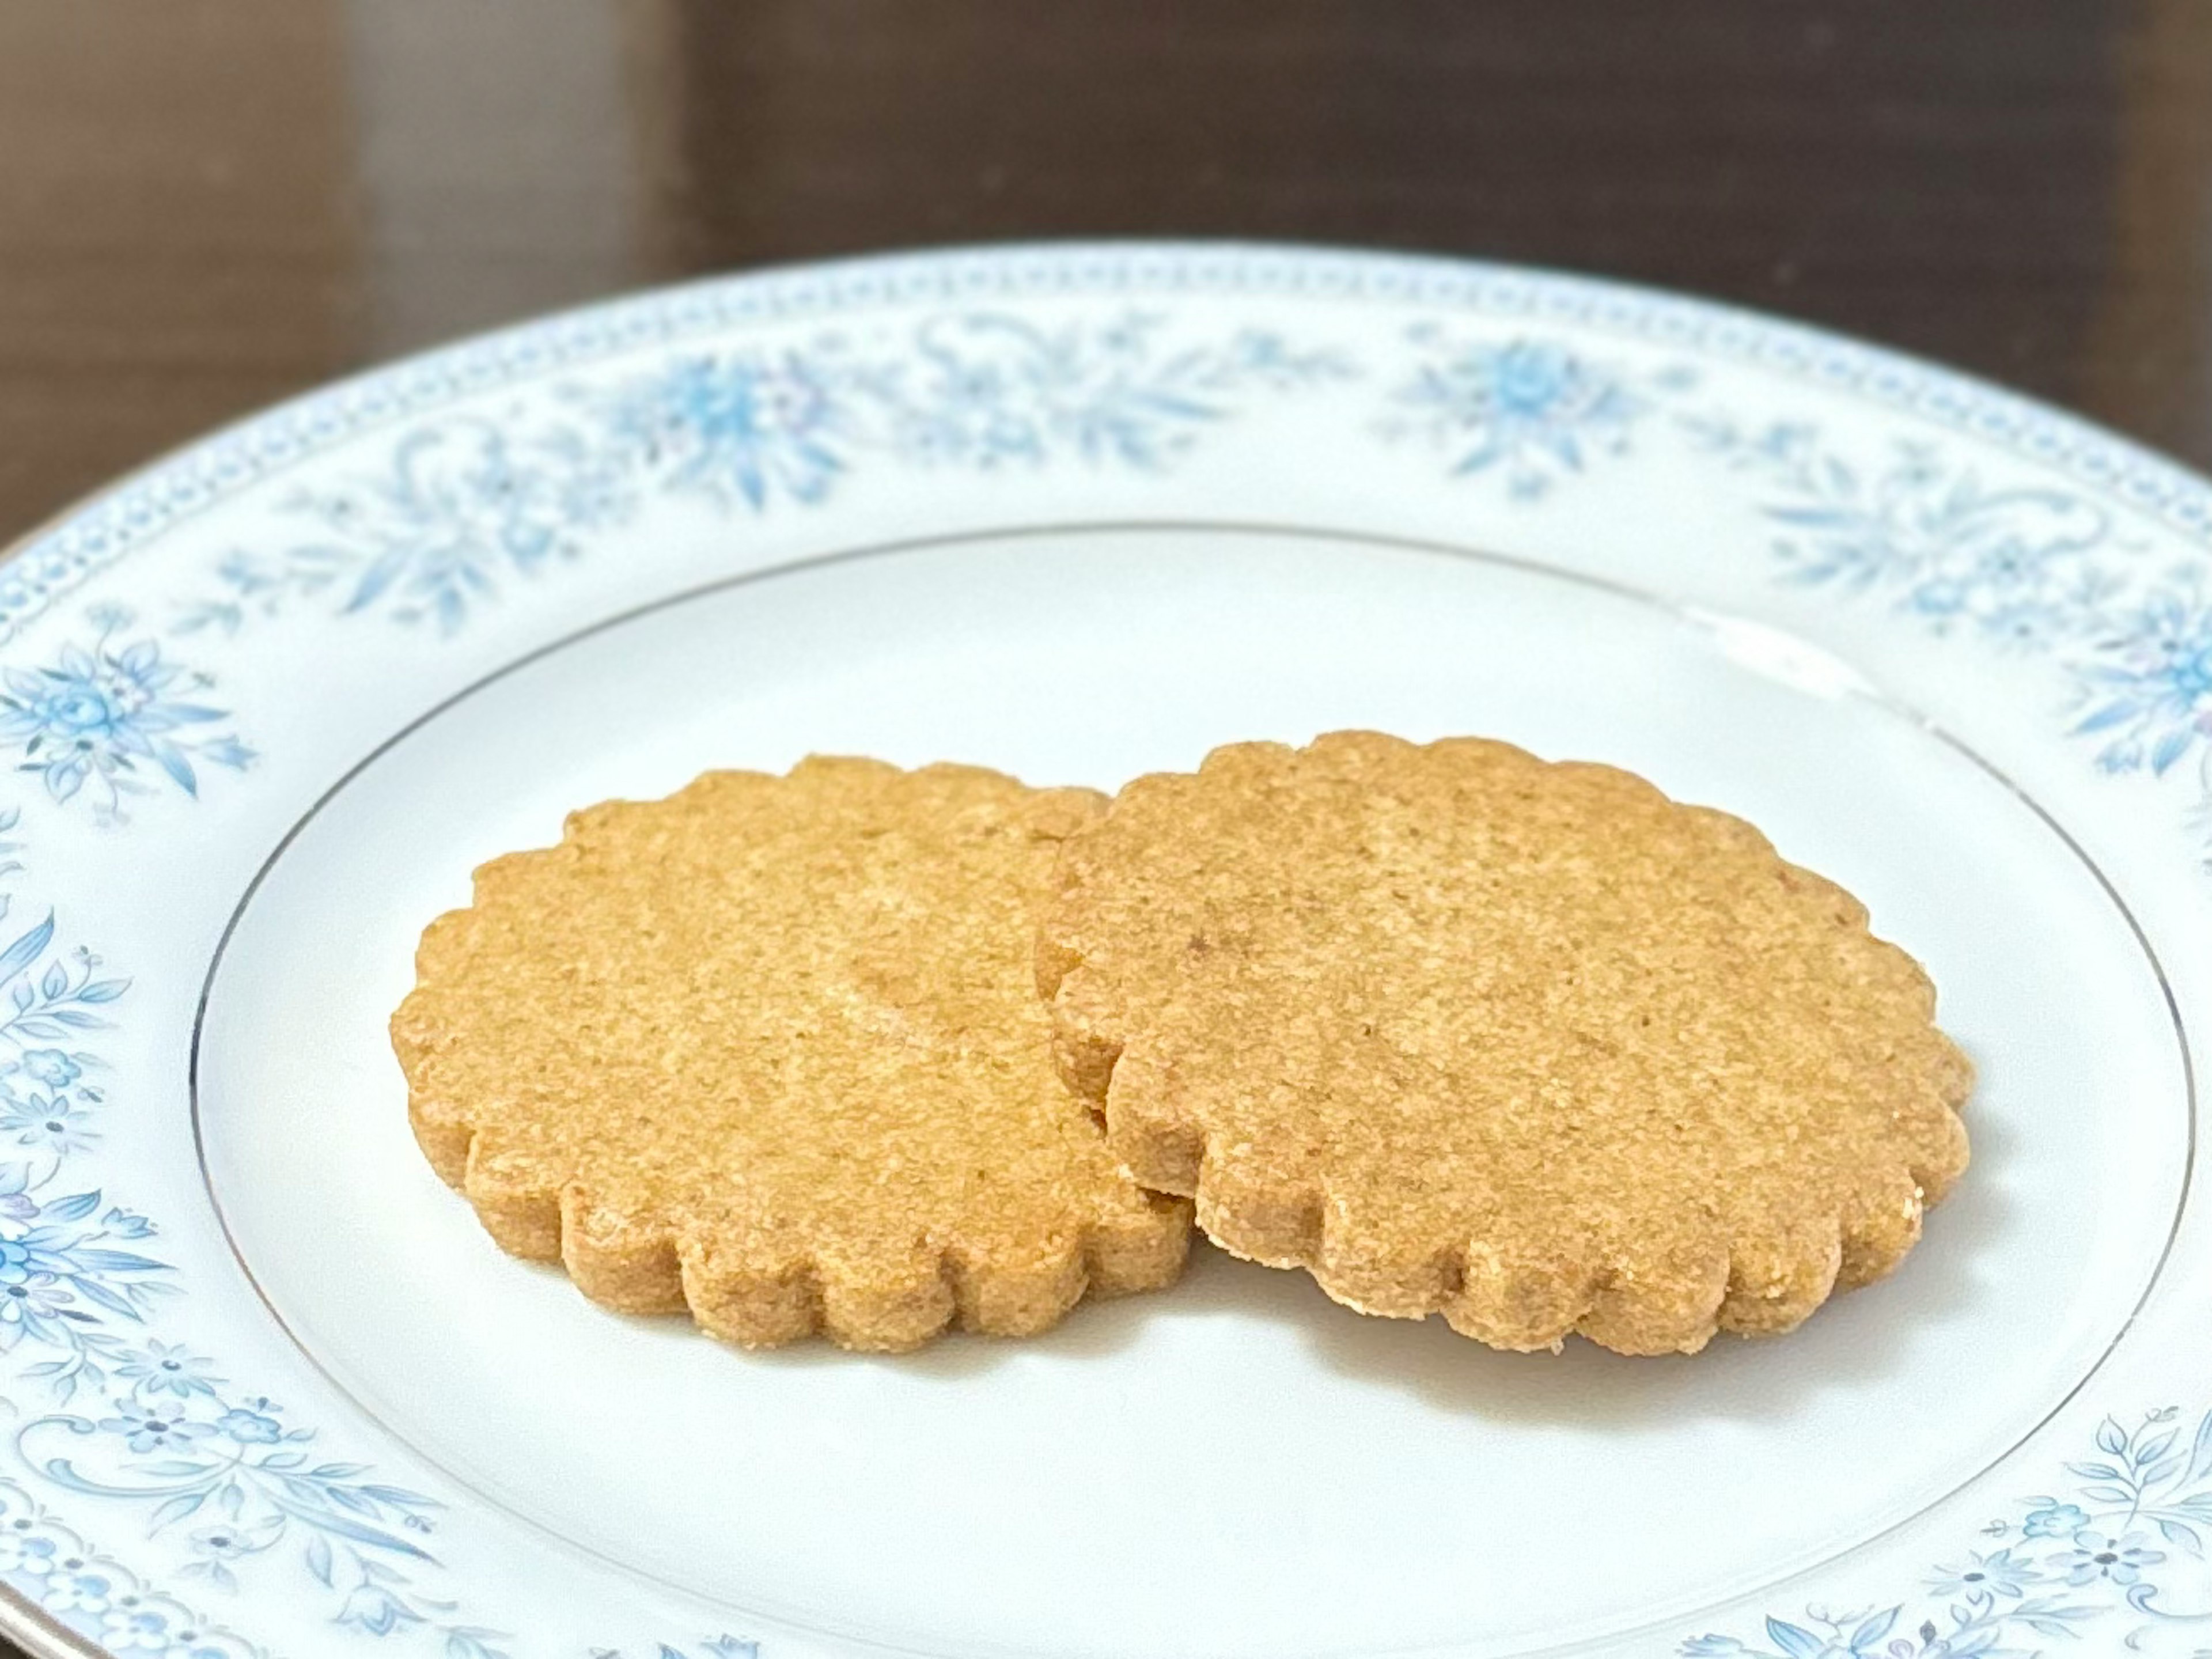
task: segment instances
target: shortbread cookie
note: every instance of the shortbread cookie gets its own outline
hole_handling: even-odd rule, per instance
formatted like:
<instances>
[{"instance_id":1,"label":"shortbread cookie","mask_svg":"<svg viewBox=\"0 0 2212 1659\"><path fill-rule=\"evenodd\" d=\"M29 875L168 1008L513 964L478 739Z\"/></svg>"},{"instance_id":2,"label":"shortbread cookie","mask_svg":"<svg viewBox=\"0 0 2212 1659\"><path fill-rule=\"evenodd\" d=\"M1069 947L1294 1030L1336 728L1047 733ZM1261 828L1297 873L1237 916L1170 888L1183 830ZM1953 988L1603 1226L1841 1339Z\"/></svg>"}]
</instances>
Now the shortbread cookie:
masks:
<instances>
[{"instance_id":1,"label":"shortbread cookie","mask_svg":"<svg viewBox=\"0 0 2212 1659\"><path fill-rule=\"evenodd\" d=\"M1599 765L1547 763L1504 744L1458 738L1422 747L1375 733L1339 732L1302 750L1256 743L1216 750L1196 774L1141 777L1061 849L1060 892L1039 936L1039 988L1053 1000L1062 1076L1103 1115L1113 1148L1146 1187L1194 1197L1202 1229L1237 1255L1310 1270L1332 1297L1364 1312L1407 1318L1441 1311L1456 1330L1504 1349L1554 1347L1571 1331L1628 1354L1696 1351L1718 1329L1764 1334L1796 1326L1832 1292L1888 1273L1965 1165L1970 1065L1932 1024L1933 988L1910 957L1868 933L1863 907L1832 884L1784 862L1752 827L1717 811L1674 804L1639 778Z\"/></svg>"},{"instance_id":2,"label":"shortbread cookie","mask_svg":"<svg viewBox=\"0 0 2212 1659\"><path fill-rule=\"evenodd\" d=\"M1048 1012L1035 997L1030 947L1060 840L1103 807L1089 790L1033 791L995 772L945 765L907 773L872 761L813 759L785 776L713 773L661 802L610 803L572 815L559 846L497 859L477 871L474 903L433 922L417 954L418 983L391 1022L419 1145L502 1247L522 1257L562 1261L587 1297L620 1310L690 1312L711 1334L749 1346L780 1344L819 1331L848 1347L891 1351L919 1346L952 1322L991 1334L1034 1334L1055 1323L1080 1297L1158 1288L1177 1277L1188 1241L1188 1205L1138 1190L1118 1169L1095 1121L1054 1075Z\"/></svg>"}]
</instances>

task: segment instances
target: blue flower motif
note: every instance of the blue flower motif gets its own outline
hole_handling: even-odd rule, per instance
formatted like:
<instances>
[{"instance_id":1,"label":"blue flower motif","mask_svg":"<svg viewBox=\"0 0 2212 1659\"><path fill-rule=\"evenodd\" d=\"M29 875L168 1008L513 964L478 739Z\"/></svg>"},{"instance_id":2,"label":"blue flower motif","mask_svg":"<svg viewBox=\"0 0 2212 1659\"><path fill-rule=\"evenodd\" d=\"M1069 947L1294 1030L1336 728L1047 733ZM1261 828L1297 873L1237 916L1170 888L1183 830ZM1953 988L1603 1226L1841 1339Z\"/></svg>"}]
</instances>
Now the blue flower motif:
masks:
<instances>
[{"instance_id":1,"label":"blue flower motif","mask_svg":"<svg viewBox=\"0 0 2212 1659\"><path fill-rule=\"evenodd\" d=\"M2137 1583L2144 1569L2164 1561L2164 1553L2148 1548L2144 1534L2130 1534L2118 1540L2087 1528L2074 1534L2073 1548L2053 1556L2051 1565L2065 1575L2068 1584L2078 1588L2105 1579L2123 1587Z\"/></svg>"},{"instance_id":2,"label":"blue flower motif","mask_svg":"<svg viewBox=\"0 0 2212 1659\"><path fill-rule=\"evenodd\" d=\"M27 1375L49 1378L64 1396L82 1382L97 1383L105 1373L92 1362L92 1349L118 1358L120 1350L101 1328L111 1317L142 1322L144 1308L161 1294L161 1287L149 1277L170 1271L163 1262L108 1246L105 1231L85 1223L100 1197L95 1190L36 1200L26 1188L30 1164L0 1165L0 1191L29 1202L33 1225L21 1226L19 1209L10 1205L6 1212L17 1231L0 1237L0 1352L9 1352L27 1338L61 1350L64 1358L34 1366ZM40 1183L58 1174L62 1164L47 1165Z\"/></svg>"},{"instance_id":3,"label":"blue flower motif","mask_svg":"<svg viewBox=\"0 0 2212 1659\"><path fill-rule=\"evenodd\" d=\"M62 1553L61 1546L52 1538L35 1530L27 1517L19 1517L0 1531L0 1573L41 1578L46 1577L58 1568Z\"/></svg>"},{"instance_id":4,"label":"blue flower motif","mask_svg":"<svg viewBox=\"0 0 2212 1659\"><path fill-rule=\"evenodd\" d=\"M216 1384L222 1380L210 1374L211 1360L190 1352L183 1344L173 1345L156 1340L149 1341L143 1352L131 1355L116 1367L117 1377L134 1384L136 1392L142 1395L167 1394L184 1400L196 1395L214 1396Z\"/></svg>"},{"instance_id":5,"label":"blue flower motif","mask_svg":"<svg viewBox=\"0 0 2212 1659\"><path fill-rule=\"evenodd\" d=\"M168 1614L146 1606L134 1597L125 1598L106 1613L102 1621L102 1638L105 1645L115 1651L149 1651L164 1654L173 1647L174 1639Z\"/></svg>"},{"instance_id":6,"label":"blue flower motif","mask_svg":"<svg viewBox=\"0 0 2212 1659\"><path fill-rule=\"evenodd\" d=\"M140 1214L118 1207L111 1207L101 1218L101 1225L107 1233L117 1238L136 1240L152 1237L157 1230L150 1219Z\"/></svg>"},{"instance_id":7,"label":"blue flower motif","mask_svg":"<svg viewBox=\"0 0 2212 1659\"><path fill-rule=\"evenodd\" d=\"M2088 1525L2090 1517L2085 1510L2072 1504L2051 1502L2033 1510L2022 1523L2022 1532L2027 1538L2069 1538Z\"/></svg>"},{"instance_id":8,"label":"blue flower motif","mask_svg":"<svg viewBox=\"0 0 2212 1659\"><path fill-rule=\"evenodd\" d=\"M187 699L209 682L163 659L160 645L151 638L118 646L114 634L127 623L127 613L108 613L107 624L88 647L70 644L53 665L36 670L0 670L0 748L13 748L21 756L18 769L39 775L52 799L65 803L92 786L95 818L106 823L124 822L123 796L150 793L149 772L158 772L190 797L199 793L196 760L241 769L257 757L232 735L193 732L228 719L224 710Z\"/></svg>"},{"instance_id":9,"label":"blue flower motif","mask_svg":"<svg viewBox=\"0 0 2212 1659\"><path fill-rule=\"evenodd\" d=\"M0 1238L0 1285L19 1283L39 1273L52 1273L65 1276L84 1272L88 1265L77 1260L70 1246L75 1242L65 1227L41 1224L14 1238Z\"/></svg>"},{"instance_id":10,"label":"blue flower motif","mask_svg":"<svg viewBox=\"0 0 2212 1659\"><path fill-rule=\"evenodd\" d=\"M2162 775L2212 732L2212 595L2200 571L2179 572L2172 583L2150 593L2097 642L2093 654L2075 666L2088 707L2074 728L2077 733L2109 735L2098 759L2111 771L2148 770Z\"/></svg>"},{"instance_id":11,"label":"blue flower motif","mask_svg":"<svg viewBox=\"0 0 2212 1659\"><path fill-rule=\"evenodd\" d=\"M775 355L750 352L690 358L627 388L605 406L609 428L617 447L640 458L671 489L702 494L720 502L762 508L779 492L803 502L819 501L843 470L851 418L836 376L824 362L795 350Z\"/></svg>"},{"instance_id":12,"label":"blue flower motif","mask_svg":"<svg viewBox=\"0 0 2212 1659\"><path fill-rule=\"evenodd\" d=\"M1765 476L1777 492L1760 509L1778 531L1772 549L1792 582L1851 591L1887 590L1901 611L1940 634L1971 629L1999 646L2033 650L2077 636L2109 604L2116 591L2114 579L2093 557L2110 536L2111 522L2104 509L2067 492L2039 488L1992 489L1923 444L1901 443L1881 466L1864 468L1824 445L1814 428L1784 422L1748 433L1725 420L1689 419L1682 423L1693 442L1735 470Z\"/></svg>"},{"instance_id":13,"label":"blue flower motif","mask_svg":"<svg viewBox=\"0 0 2212 1659\"><path fill-rule=\"evenodd\" d=\"M65 1089L76 1081L82 1073L82 1068L76 1060L64 1051L52 1048L34 1048L27 1051L21 1056L19 1063L22 1070L38 1082L50 1089Z\"/></svg>"},{"instance_id":14,"label":"blue flower motif","mask_svg":"<svg viewBox=\"0 0 2212 1659\"><path fill-rule=\"evenodd\" d=\"M17 1145L64 1156L92 1147L100 1141L100 1133L91 1127L92 1115L88 1109L61 1096L52 1098L33 1095L24 1099L0 1096L0 1134L12 1134Z\"/></svg>"},{"instance_id":15,"label":"blue flower motif","mask_svg":"<svg viewBox=\"0 0 2212 1659\"><path fill-rule=\"evenodd\" d=\"M0 1238L0 1284L21 1283L37 1269L33 1249L19 1239Z\"/></svg>"},{"instance_id":16,"label":"blue flower motif","mask_svg":"<svg viewBox=\"0 0 2212 1659\"><path fill-rule=\"evenodd\" d=\"M143 1453L159 1449L187 1448L192 1441L207 1437L217 1431L208 1425L187 1419L179 1410L136 1401L118 1402L117 1417L100 1420L96 1426L102 1431L123 1437L133 1453Z\"/></svg>"},{"instance_id":17,"label":"blue flower motif","mask_svg":"<svg viewBox=\"0 0 2212 1659\"><path fill-rule=\"evenodd\" d=\"M27 1334L48 1320L68 1316L76 1298L54 1273L41 1271L17 1272L11 1276L0 1277L0 1351L9 1351Z\"/></svg>"},{"instance_id":18,"label":"blue flower motif","mask_svg":"<svg viewBox=\"0 0 2212 1659\"><path fill-rule=\"evenodd\" d=\"M204 1578L225 1589L235 1590L240 1583L234 1568L270 1547L281 1534L281 1530L265 1528L258 1533L228 1521L194 1530L190 1540L194 1559L182 1568L183 1576Z\"/></svg>"},{"instance_id":19,"label":"blue flower motif","mask_svg":"<svg viewBox=\"0 0 2212 1659\"><path fill-rule=\"evenodd\" d=\"M923 465L957 464L989 470L1013 465L1037 466L1060 453L1152 471L1186 453L1200 428L1229 415L1241 397L1257 386L1284 392L1348 377L1351 370L1334 353L1295 351L1279 336L1249 330L1218 345L1164 349L1159 318L1133 313L1103 327L1077 325L1050 331L1021 317L975 313L926 321L916 335L915 361L856 380L856 392L870 407L887 413L893 447Z\"/></svg>"},{"instance_id":20,"label":"blue flower motif","mask_svg":"<svg viewBox=\"0 0 2212 1659\"><path fill-rule=\"evenodd\" d=\"M1937 1595L1995 1595L2017 1598L2024 1594L2026 1586L2040 1581L2042 1575L2031 1563L2014 1560L2008 1547L1988 1553L1971 1553L1963 1566L1939 1567L1928 1583Z\"/></svg>"},{"instance_id":21,"label":"blue flower motif","mask_svg":"<svg viewBox=\"0 0 2212 1659\"><path fill-rule=\"evenodd\" d=\"M348 1594L334 1621L342 1626L350 1626L379 1637L390 1635L409 1626L422 1622L422 1615L398 1595L374 1582L363 1582Z\"/></svg>"},{"instance_id":22,"label":"blue flower motif","mask_svg":"<svg viewBox=\"0 0 2212 1659\"><path fill-rule=\"evenodd\" d=\"M116 1582L110 1574L95 1569L70 1569L50 1577L40 1597L44 1607L55 1613L105 1613L118 1595Z\"/></svg>"},{"instance_id":23,"label":"blue flower motif","mask_svg":"<svg viewBox=\"0 0 2212 1659\"><path fill-rule=\"evenodd\" d=\"M199 1528L191 1534L191 1541L196 1553L212 1559L228 1562L236 1560L254 1552L255 1543L236 1527L225 1524Z\"/></svg>"},{"instance_id":24,"label":"blue flower motif","mask_svg":"<svg viewBox=\"0 0 2212 1659\"><path fill-rule=\"evenodd\" d=\"M241 1443L273 1443L283 1437L282 1425L274 1418L261 1413L240 1407L226 1410L216 1421L216 1427L220 1432Z\"/></svg>"},{"instance_id":25,"label":"blue flower motif","mask_svg":"<svg viewBox=\"0 0 2212 1659\"><path fill-rule=\"evenodd\" d=\"M1634 427L1652 404L1620 372L1592 362L1560 343L1535 339L1455 343L1433 327L1421 327L1411 336L1428 353L1395 400L1408 414L1386 427L1386 434L1417 429L1456 453L1454 471L1463 475L1499 469L1514 496L1529 500L1544 493L1559 473L1578 471L1592 454L1624 453Z\"/></svg>"},{"instance_id":26,"label":"blue flower motif","mask_svg":"<svg viewBox=\"0 0 2212 1659\"><path fill-rule=\"evenodd\" d=\"M271 608L291 592L343 592L343 613L359 613L389 599L392 615L404 623L432 618L448 633L459 625L471 603L495 593L505 574L532 574L554 560L575 556L585 534L626 512L627 497L609 471L611 464L565 430L520 440L490 422L470 419L447 422L411 433L398 444L388 472L295 504L319 520L331 539L289 550L274 567L235 555L221 573L240 598Z\"/></svg>"}]
</instances>

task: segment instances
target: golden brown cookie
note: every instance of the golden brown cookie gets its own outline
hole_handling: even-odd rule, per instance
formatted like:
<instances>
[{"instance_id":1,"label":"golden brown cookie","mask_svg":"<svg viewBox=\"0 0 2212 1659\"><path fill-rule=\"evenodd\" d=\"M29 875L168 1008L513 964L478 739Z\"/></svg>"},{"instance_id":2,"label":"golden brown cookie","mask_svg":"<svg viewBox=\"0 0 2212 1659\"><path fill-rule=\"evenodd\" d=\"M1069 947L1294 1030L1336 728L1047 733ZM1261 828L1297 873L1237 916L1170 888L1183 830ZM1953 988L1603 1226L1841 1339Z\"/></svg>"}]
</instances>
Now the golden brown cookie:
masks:
<instances>
[{"instance_id":1,"label":"golden brown cookie","mask_svg":"<svg viewBox=\"0 0 2212 1659\"><path fill-rule=\"evenodd\" d=\"M1600 765L1547 763L1501 743L1456 738L1422 747L1376 733L1337 732L1301 750L1255 743L1216 750L1196 774L1144 776L1061 849L1060 893L1039 934L1039 988L1053 1000L1062 1075L1103 1115L1112 1146L1145 1186L1195 1197L1200 1225L1236 1255L1311 1271L1332 1297L1364 1312L1409 1318L1440 1310L1458 1331L1500 1348L1542 1349L1575 1331L1625 1353L1696 1351L1719 1328L1756 1334L1792 1328L1832 1292L1886 1274L1916 1243L1923 1213L1964 1170L1970 1064L1932 1024L1933 988L1911 957L1868 933L1865 909L1837 886L1783 861L1757 830L1721 812L1674 804L1639 778Z\"/></svg>"},{"instance_id":2,"label":"golden brown cookie","mask_svg":"<svg viewBox=\"0 0 2212 1659\"><path fill-rule=\"evenodd\" d=\"M1030 945L1060 841L1103 807L1089 790L1033 791L995 772L945 765L907 773L876 762L811 758L785 776L711 773L666 800L610 803L572 815L558 847L499 858L477 871L474 904L434 921L418 951L418 983L391 1022L417 1140L441 1176L464 1192L497 1243L518 1256L561 1261L587 1297L628 1312L689 1311L709 1333L746 1346L777 1345L819 1331L848 1347L899 1351L923 1343L951 1322L996 1335L1035 1333L1054 1324L1079 1297L1161 1287L1177 1277L1188 1241L1188 1205L1138 1190L1117 1168L1096 1124L1054 1075L1048 1014L1035 996Z\"/></svg>"}]
</instances>

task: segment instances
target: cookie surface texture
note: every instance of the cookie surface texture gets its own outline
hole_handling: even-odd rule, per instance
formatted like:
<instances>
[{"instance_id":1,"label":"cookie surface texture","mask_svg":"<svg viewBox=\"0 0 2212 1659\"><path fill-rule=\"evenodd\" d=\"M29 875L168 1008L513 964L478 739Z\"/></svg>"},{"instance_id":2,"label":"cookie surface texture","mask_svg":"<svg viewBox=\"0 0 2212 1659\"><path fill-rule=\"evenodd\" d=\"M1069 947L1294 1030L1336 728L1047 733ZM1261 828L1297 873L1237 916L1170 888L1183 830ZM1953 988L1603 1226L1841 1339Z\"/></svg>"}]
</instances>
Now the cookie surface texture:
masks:
<instances>
[{"instance_id":1,"label":"cookie surface texture","mask_svg":"<svg viewBox=\"0 0 2212 1659\"><path fill-rule=\"evenodd\" d=\"M784 776L714 772L661 802L613 802L571 815L559 846L495 859L476 872L474 903L433 922L417 952L418 983L391 1022L417 1140L441 1176L465 1193L496 1242L518 1256L560 1261L586 1296L627 1312L690 1312L710 1334L750 1346L821 1334L854 1349L910 1349L949 1325L1013 1335L1049 1328L1081 1297L1157 1288L1177 1276L1188 1241L1188 1205L1139 1190L1120 1173L1093 1119L1054 1075L1048 1011L1036 998L1031 946L1060 841L1103 807L1091 791L1033 791L1000 774L951 765L905 772L873 762L816 758Z\"/></svg>"},{"instance_id":2,"label":"cookie surface texture","mask_svg":"<svg viewBox=\"0 0 2212 1659\"><path fill-rule=\"evenodd\" d=\"M1969 1062L1933 1025L1933 987L1909 956L1869 933L1865 909L1836 885L1784 862L1752 827L1604 766L1545 763L1507 744L1461 738L1420 746L1373 733L1338 732L1303 749L1250 743L1215 750L1197 773L1145 776L1062 848L1059 894L1038 936L1038 989L1052 1000L1062 1076L1103 1115L1113 1148L1145 1186L1195 1197L1200 1225L1236 1255L1311 1272L1337 1301L1383 1316L1442 1315L1462 1334L1505 1349L1551 1348L1572 1332L1629 1354L1696 1351L1719 1328L1753 1334L1790 1328L1832 1293L1889 1272L1966 1164Z\"/></svg>"}]
</instances>

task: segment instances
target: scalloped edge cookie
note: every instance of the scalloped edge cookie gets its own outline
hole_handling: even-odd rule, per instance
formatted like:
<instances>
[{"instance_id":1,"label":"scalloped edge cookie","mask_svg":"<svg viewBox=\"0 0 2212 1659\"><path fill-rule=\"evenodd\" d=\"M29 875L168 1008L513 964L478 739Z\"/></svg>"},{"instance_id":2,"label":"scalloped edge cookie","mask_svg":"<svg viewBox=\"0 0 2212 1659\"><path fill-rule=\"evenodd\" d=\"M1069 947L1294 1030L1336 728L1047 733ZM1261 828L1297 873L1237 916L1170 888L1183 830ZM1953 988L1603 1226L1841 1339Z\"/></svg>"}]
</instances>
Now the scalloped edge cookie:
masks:
<instances>
[{"instance_id":1,"label":"scalloped edge cookie","mask_svg":"<svg viewBox=\"0 0 2212 1659\"><path fill-rule=\"evenodd\" d=\"M819 1333L847 1348L896 1352L920 1346L951 1325L998 1336L1051 1328L1080 1299L1159 1288L1178 1277L1188 1247L1189 1205L1130 1185L1091 1121L1054 1078L1048 1016L1030 991L1029 944L1058 841L1103 808L1091 790L1035 790L983 769L939 766L908 772L874 761L811 757L787 775L713 772L661 802L611 802L570 815L560 845L496 858L475 872L473 903L434 920L417 951L418 983L391 1018L392 1045L409 1081L409 1119L424 1156L510 1255L562 1265L586 1297L623 1313L688 1313L710 1334L744 1346L776 1346ZM781 930L744 940L762 977L707 979L733 997L720 1030L695 1000L680 1030L648 1012L663 995L681 1002L694 968L669 969L626 942L660 929L693 943L703 914L732 926ZM690 1108L639 1106L636 1073L600 1078L594 1054L685 1054L678 1074L692 1080L726 1065L722 1094L682 1125L664 1121ZM713 1114L747 1110L788 1138L763 1137L746 1167L687 1166L719 1133ZM578 1045L545 1027L556 1013L636 1026ZM827 1043L839 1044L823 1076L779 1092L778 1064L811 1063ZM829 1221L799 1181L839 1191L845 1207ZM979 1109L994 1119L988 1162L972 1130ZM586 1115L574 1108L585 1079L609 1085ZM985 1167L932 1170L937 1149ZM911 1170L928 1200L901 1212ZM972 869L946 876L942 860L957 856ZM921 860L930 878L901 882Z\"/></svg>"},{"instance_id":2,"label":"scalloped edge cookie","mask_svg":"<svg viewBox=\"0 0 2212 1659\"><path fill-rule=\"evenodd\" d=\"M1037 989L1053 1006L1060 1074L1105 1123L1112 1148L1144 1186L1195 1199L1200 1228L1236 1255L1311 1273L1332 1297L1364 1313L1413 1319L1440 1312L1462 1334L1504 1350L1554 1349L1571 1333L1627 1354L1696 1352L1719 1329L1750 1334L1791 1329L1832 1294L1890 1273L1968 1161L1959 1107L1972 1090L1972 1064L1933 1024L1934 988L1911 957L1868 933L1866 909L1838 886L1784 861L1755 829L1722 812L1674 803L1643 779L1601 765L1547 763L1504 744L1460 738L1421 746L1374 732L1332 732L1304 749L1247 743L1215 750L1195 773L1143 776L1061 848L1059 894L1038 933ZM1802 1055L1741 1055L1653 1089L1671 1074L1654 1016L1714 1030L1784 990L1804 995L1808 1024L1795 1029L1770 1008L1751 1029ZM1615 961L1591 918L1648 916L1672 903L1689 940ZM1397 981L1377 965L1423 951L1436 970ZM1856 1115L1826 1139L1811 1094ZM1494 936L1451 916L1510 915L1515 931ZM1740 975L1760 963L1771 978L1752 997ZM1489 996L1471 1020L1450 999Z\"/></svg>"}]
</instances>

